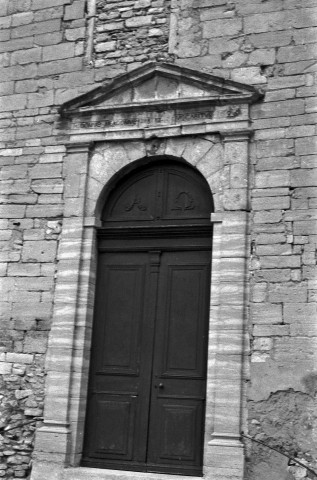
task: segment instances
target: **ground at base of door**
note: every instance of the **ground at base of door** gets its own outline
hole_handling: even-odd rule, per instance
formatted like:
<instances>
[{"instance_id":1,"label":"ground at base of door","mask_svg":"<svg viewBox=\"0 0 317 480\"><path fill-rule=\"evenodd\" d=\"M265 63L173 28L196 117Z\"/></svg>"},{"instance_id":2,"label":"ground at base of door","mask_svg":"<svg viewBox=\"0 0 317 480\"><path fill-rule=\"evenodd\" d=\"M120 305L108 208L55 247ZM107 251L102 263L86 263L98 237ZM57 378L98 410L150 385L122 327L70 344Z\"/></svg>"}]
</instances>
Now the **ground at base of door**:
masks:
<instances>
[{"instance_id":1,"label":"ground at base of door","mask_svg":"<svg viewBox=\"0 0 317 480\"><path fill-rule=\"evenodd\" d=\"M180 475L170 475L155 473L141 472L137 472L114 470L108 470L93 468L73 468L65 469L63 476L63 480L187 480L202 480L202 477L196 477Z\"/></svg>"}]
</instances>

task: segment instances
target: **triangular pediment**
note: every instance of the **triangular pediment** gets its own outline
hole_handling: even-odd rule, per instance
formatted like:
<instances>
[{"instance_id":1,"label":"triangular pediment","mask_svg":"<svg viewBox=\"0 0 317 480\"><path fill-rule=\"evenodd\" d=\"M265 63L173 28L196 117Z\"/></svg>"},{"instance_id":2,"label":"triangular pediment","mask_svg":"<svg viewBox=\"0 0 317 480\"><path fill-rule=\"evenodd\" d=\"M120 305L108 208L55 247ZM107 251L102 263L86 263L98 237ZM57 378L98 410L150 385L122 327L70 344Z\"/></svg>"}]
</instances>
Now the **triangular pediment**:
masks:
<instances>
[{"instance_id":1,"label":"triangular pediment","mask_svg":"<svg viewBox=\"0 0 317 480\"><path fill-rule=\"evenodd\" d=\"M108 109L147 105L178 104L182 104L194 101L205 100L215 104L238 103L253 103L262 96L254 87L225 79L202 72L199 72L173 64L159 63L148 63L130 72L119 76L110 83L102 85L83 95L63 104L61 108L62 114L69 114L77 112L85 112Z\"/></svg>"}]
</instances>

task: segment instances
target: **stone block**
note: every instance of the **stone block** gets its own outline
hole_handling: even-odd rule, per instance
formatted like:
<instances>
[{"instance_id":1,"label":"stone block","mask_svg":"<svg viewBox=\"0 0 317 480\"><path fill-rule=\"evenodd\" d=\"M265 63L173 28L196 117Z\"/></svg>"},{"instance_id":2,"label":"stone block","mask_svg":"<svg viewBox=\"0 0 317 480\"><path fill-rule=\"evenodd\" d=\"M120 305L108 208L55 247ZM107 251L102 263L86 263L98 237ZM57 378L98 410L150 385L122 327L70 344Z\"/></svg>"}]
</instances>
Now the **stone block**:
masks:
<instances>
[{"instance_id":1,"label":"stone block","mask_svg":"<svg viewBox=\"0 0 317 480\"><path fill-rule=\"evenodd\" d=\"M27 165L10 165L2 167L1 172L1 179L7 179L25 178L27 171ZM21 156L24 151L20 148L14 148L10 149L3 149L0 153L0 157L10 157ZM12 192L10 190L4 193L21 193L20 191L16 192Z\"/></svg>"},{"instance_id":2,"label":"stone block","mask_svg":"<svg viewBox=\"0 0 317 480\"><path fill-rule=\"evenodd\" d=\"M24 389L26 390L15 390L15 398L19 400L22 399L26 398L32 395L33 394L33 390L29 389Z\"/></svg>"},{"instance_id":3,"label":"stone block","mask_svg":"<svg viewBox=\"0 0 317 480\"><path fill-rule=\"evenodd\" d=\"M269 223L277 223L281 221L282 219L282 211L280 210L275 210L273 211L255 212L254 217L254 222L255 224L259 224L264 223L262 224Z\"/></svg>"},{"instance_id":4,"label":"stone block","mask_svg":"<svg viewBox=\"0 0 317 480\"><path fill-rule=\"evenodd\" d=\"M301 303L307 302L307 286L304 284L296 284L289 282L290 283L278 284L273 284L269 286L269 301L272 302Z\"/></svg>"},{"instance_id":5,"label":"stone block","mask_svg":"<svg viewBox=\"0 0 317 480\"><path fill-rule=\"evenodd\" d=\"M216 37L229 36L233 36L237 34L242 31L242 19L237 17L236 18L226 19L218 19L204 22L202 26L203 26L203 38L207 38L207 39Z\"/></svg>"},{"instance_id":6,"label":"stone block","mask_svg":"<svg viewBox=\"0 0 317 480\"><path fill-rule=\"evenodd\" d=\"M258 104L253 106L251 112L251 117L254 119L276 117L280 117L296 115L300 115L304 114L305 110L305 103L303 99L292 99L287 101L264 103Z\"/></svg>"},{"instance_id":7,"label":"stone block","mask_svg":"<svg viewBox=\"0 0 317 480\"><path fill-rule=\"evenodd\" d=\"M32 291L36 291L40 292L50 290L53 288L53 278L45 277L34 277L32 278L22 276L14 280L15 284L16 291L21 291L25 290L29 292ZM39 269L41 265L35 264L33 265L38 267Z\"/></svg>"},{"instance_id":8,"label":"stone block","mask_svg":"<svg viewBox=\"0 0 317 480\"><path fill-rule=\"evenodd\" d=\"M56 241L50 240L48 241L25 241L23 245L22 254L22 262L54 262L56 255L56 245L57 247Z\"/></svg>"},{"instance_id":9,"label":"stone block","mask_svg":"<svg viewBox=\"0 0 317 480\"><path fill-rule=\"evenodd\" d=\"M24 341L23 350L24 353L46 353L48 337L46 332L33 332L31 331L26 334Z\"/></svg>"},{"instance_id":10,"label":"stone block","mask_svg":"<svg viewBox=\"0 0 317 480\"><path fill-rule=\"evenodd\" d=\"M184 38L179 42L178 49L178 54L180 58L184 58L197 57L200 55L201 49L201 45L194 40L195 39L192 40ZM155 31L159 30L160 32L160 29L150 29L150 32L152 32L151 36L155 36Z\"/></svg>"},{"instance_id":11,"label":"stone block","mask_svg":"<svg viewBox=\"0 0 317 480\"><path fill-rule=\"evenodd\" d=\"M63 39L62 32L56 32L52 33L44 34L34 36L34 40L35 44L40 46L53 45L60 43Z\"/></svg>"},{"instance_id":12,"label":"stone block","mask_svg":"<svg viewBox=\"0 0 317 480\"><path fill-rule=\"evenodd\" d=\"M285 213L284 217L285 221L301 221L312 220L312 221L317 219L317 209L297 209L299 210L288 211L290 212L285 212Z\"/></svg>"},{"instance_id":13,"label":"stone block","mask_svg":"<svg viewBox=\"0 0 317 480\"><path fill-rule=\"evenodd\" d=\"M248 152L248 147L247 142L226 142L225 145L225 156L224 163L227 164L247 164Z\"/></svg>"},{"instance_id":14,"label":"stone block","mask_svg":"<svg viewBox=\"0 0 317 480\"><path fill-rule=\"evenodd\" d=\"M54 180L49 179L33 180L31 184L32 190L37 193L44 194L59 194L63 192L63 183L62 179L55 178Z\"/></svg>"},{"instance_id":15,"label":"stone block","mask_svg":"<svg viewBox=\"0 0 317 480\"><path fill-rule=\"evenodd\" d=\"M258 211L261 210L289 209L290 207L290 198L286 196L277 197L279 196L275 197L261 197L253 198L252 203L252 210Z\"/></svg>"},{"instance_id":16,"label":"stone block","mask_svg":"<svg viewBox=\"0 0 317 480\"><path fill-rule=\"evenodd\" d=\"M286 242L286 235L283 233L274 233L270 234L266 233L261 233L257 235L256 236L256 242L258 245L261 244L265 245L269 244L284 243Z\"/></svg>"},{"instance_id":17,"label":"stone block","mask_svg":"<svg viewBox=\"0 0 317 480\"><path fill-rule=\"evenodd\" d=\"M271 255L291 255L292 253L292 246L289 244L285 243L286 244L261 245L256 246L256 253L258 256Z\"/></svg>"},{"instance_id":18,"label":"stone block","mask_svg":"<svg viewBox=\"0 0 317 480\"><path fill-rule=\"evenodd\" d=\"M22 353L8 353L7 352L6 357L7 362L9 362L21 364L32 364L33 362L34 357L32 354Z\"/></svg>"},{"instance_id":19,"label":"stone block","mask_svg":"<svg viewBox=\"0 0 317 480\"><path fill-rule=\"evenodd\" d=\"M79 27L81 28L70 28L65 30L65 39L69 41L78 41L76 40L81 39L85 38L85 28L83 27Z\"/></svg>"},{"instance_id":20,"label":"stone block","mask_svg":"<svg viewBox=\"0 0 317 480\"><path fill-rule=\"evenodd\" d=\"M294 139L281 139L276 140L276 139L264 141L258 141L256 148L256 153L258 158L269 157L276 157L291 155L289 154L294 153Z\"/></svg>"},{"instance_id":21,"label":"stone block","mask_svg":"<svg viewBox=\"0 0 317 480\"><path fill-rule=\"evenodd\" d=\"M225 190L224 194L223 195L223 204L224 210L230 211L237 210L247 210L248 208L248 198L247 189L243 188L237 188L235 189Z\"/></svg>"},{"instance_id":22,"label":"stone block","mask_svg":"<svg viewBox=\"0 0 317 480\"><path fill-rule=\"evenodd\" d=\"M291 181L290 179L291 186L296 187L317 186L317 168L313 169L293 170L291 173ZM316 154L317 152L317 141L316 143ZM317 140L317 137L312 137L316 138Z\"/></svg>"},{"instance_id":23,"label":"stone block","mask_svg":"<svg viewBox=\"0 0 317 480\"><path fill-rule=\"evenodd\" d=\"M252 345L254 350L257 351L270 351L273 347L273 339L269 337L258 337L256 338L255 338Z\"/></svg>"},{"instance_id":24,"label":"stone block","mask_svg":"<svg viewBox=\"0 0 317 480\"><path fill-rule=\"evenodd\" d=\"M255 324L278 324L282 323L282 306L280 305L265 303L261 303L259 304L251 304L251 322Z\"/></svg>"},{"instance_id":25,"label":"stone block","mask_svg":"<svg viewBox=\"0 0 317 480\"><path fill-rule=\"evenodd\" d=\"M233 69L231 75L232 76L232 80L248 84L252 84L254 85L267 83L267 78L263 75L259 66L252 66L248 67L243 67Z\"/></svg>"},{"instance_id":26,"label":"stone block","mask_svg":"<svg viewBox=\"0 0 317 480\"><path fill-rule=\"evenodd\" d=\"M61 28L61 19L54 19L42 22L35 22L30 24L17 27L11 29L11 38L13 39L21 37L28 37L30 36L53 32L59 32Z\"/></svg>"},{"instance_id":27,"label":"stone block","mask_svg":"<svg viewBox=\"0 0 317 480\"><path fill-rule=\"evenodd\" d=\"M22 205L0 205L0 216L3 218L23 218L24 216L25 211L26 207Z\"/></svg>"},{"instance_id":28,"label":"stone block","mask_svg":"<svg viewBox=\"0 0 317 480\"><path fill-rule=\"evenodd\" d=\"M18 94L14 95L9 95L2 97L0 107L0 111L3 112L8 111L21 110L26 107L27 98L26 95L22 94Z\"/></svg>"},{"instance_id":29,"label":"stone block","mask_svg":"<svg viewBox=\"0 0 317 480\"><path fill-rule=\"evenodd\" d=\"M10 39L9 41L5 41L1 42L0 48L0 52L9 52L22 49L25 48L32 48L34 44L33 39L32 37L26 37L28 38L20 39ZM6 74L8 70L10 71L9 67L5 72Z\"/></svg>"},{"instance_id":30,"label":"stone block","mask_svg":"<svg viewBox=\"0 0 317 480\"><path fill-rule=\"evenodd\" d=\"M22 64L30 63L35 62L39 62L41 59L41 52L43 50L39 47L29 49L16 51L12 53L11 60L11 65Z\"/></svg>"},{"instance_id":31,"label":"stone block","mask_svg":"<svg viewBox=\"0 0 317 480\"><path fill-rule=\"evenodd\" d=\"M47 205L43 204L45 205L37 205L27 206L26 209L26 217L31 218L46 218L61 217L63 213L63 206L58 204L59 205Z\"/></svg>"},{"instance_id":32,"label":"stone block","mask_svg":"<svg viewBox=\"0 0 317 480\"><path fill-rule=\"evenodd\" d=\"M43 47L43 61L49 61L68 58L74 56L74 43L65 42L58 45L50 46Z\"/></svg>"},{"instance_id":33,"label":"stone block","mask_svg":"<svg viewBox=\"0 0 317 480\"><path fill-rule=\"evenodd\" d=\"M47 77L49 75L55 75L68 72L74 72L82 69L83 62L82 58L71 58L46 62L40 64L38 70L38 75Z\"/></svg>"},{"instance_id":34,"label":"stone block","mask_svg":"<svg viewBox=\"0 0 317 480\"><path fill-rule=\"evenodd\" d=\"M12 363L2 362L0 362L0 375L7 375L11 374L12 368Z\"/></svg>"},{"instance_id":35,"label":"stone block","mask_svg":"<svg viewBox=\"0 0 317 480\"><path fill-rule=\"evenodd\" d=\"M264 172L260 172L256 173L255 180L255 186L258 188L266 188L279 187L290 186L290 172L283 170L274 170L276 171Z\"/></svg>"},{"instance_id":36,"label":"stone block","mask_svg":"<svg viewBox=\"0 0 317 480\"><path fill-rule=\"evenodd\" d=\"M34 15L34 20L35 22L39 22L49 20L56 18L61 18L63 15L63 6L54 6L56 7L42 9L35 12Z\"/></svg>"},{"instance_id":37,"label":"stone block","mask_svg":"<svg viewBox=\"0 0 317 480\"><path fill-rule=\"evenodd\" d=\"M70 5L66 6L65 10L64 19L66 21L80 19L84 18L84 14L85 4L82 0L76 1L76 0Z\"/></svg>"},{"instance_id":38,"label":"stone block","mask_svg":"<svg viewBox=\"0 0 317 480\"><path fill-rule=\"evenodd\" d=\"M41 275L40 274L40 264L26 263L24 264L9 264L8 267L8 276L19 276L17 277L24 276L33 277Z\"/></svg>"},{"instance_id":39,"label":"stone block","mask_svg":"<svg viewBox=\"0 0 317 480\"><path fill-rule=\"evenodd\" d=\"M287 46L279 48L277 56L277 61L280 63L287 63L311 59L315 58L315 50L314 45L309 44L307 45L295 45Z\"/></svg>"},{"instance_id":40,"label":"stone block","mask_svg":"<svg viewBox=\"0 0 317 480\"><path fill-rule=\"evenodd\" d=\"M44 322L48 327L51 316L52 304L51 300L50 302L43 301L38 303L30 302L17 302L12 304L12 317L14 321L14 326L15 330L20 330L24 331L33 330L39 326Z\"/></svg>"},{"instance_id":41,"label":"stone block","mask_svg":"<svg viewBox=\"0 0 317 480\"><path fill-rule=\"evenodd\" d=\"M293 280L292 275L296 270L286 269L281 268L283 269L262 269L255 272L255 280L258 281L265 281L274 283L279 282L287 282L291 280L292 278Z\"/></svg>"},{"instance_id":42,"label":"stone block","mask_svg":"<svg viewBox=\"0 0 317 480\"><path fill-rule=\"evenodd\" d=\"M261 337L282 336L287 336L290 334L290 330L289 325L255 325L253 331L253 335L256 336Z\"/></svg>"},{"instance_id":43,"label":"stone block","mask_svg":"<svg viewBox=\"0 0 317 480\"><path fill-rule=\"evenodd\" d=\"M284 256L264 256L260 258L260 263L262 268L295 268L299 268L301 264L301 260L300 255L293 255L291 256L288 255Z\"/></svg>"},{"instance_id":44,"label":"stone block","mask_svg":"<svg viewBox=\"0 0 317 480\"><path fill-rule=\"evenodd\" d=\"M95 50L97 53L101 52L105 52L114 51L116 48L116 41L110 41L106 42L100 43L96 45Z\"/></svg>"},{"instance_id":45,"label":"stone block","mask_svg":"<svg viewBox=\"0 0 317 480\"><path fill-rule=\"evenodd\" d=\"M70 4L71 2L71 0L32 0L32 10L39 10L62 5L61 6Z\"/></svg>"},{"instance_id":46,"label":"stone block","mask_svg":"<svg viewBox=\"0 0 317 480\"><path fill-rule=\"evenodd\" d=\"M242 188L246 188L248 184L248 168L246 164L233 164L230 168L230 187L233 189L237 188L238 189Z\"/></svg>"},{"instance_id":47,"label":"stone block","mask_svg":"<svg viewBox=\"0 0 317 480\"><path fill-rule=\"evenodd\" d=\"M259 159L256 164L256 169L264 171L265 170L278 170L300 168L300 158L293 156L288 156L286 157L271 157L273 158L266 157Z\"/></svg>"},{"instance_id":48,"label":"stone block","mask_svg":"<svg viewBox=\"0 0 317 480\"><path fill-rule=\"evenodd\" d=\"M315 332L310 334L316 335L316 328L317 308L316 304L310 303L285 303L283 310L283 315L284 323L293 324L298 326L300 325L304 330L306 326L307 327L313 327Z\"/></svg>"},{"instance_id":49,"label":"stone block","mask_svg":"<svg viewBox=\"0 0 317 480\"><path fill-rule=\"evenodd\" d=\"M118 22L114 22L102 24L97 26L97 32L102 33L100 32L105 32L119 30L123 29L124 25L124 22L120 21L116 21Z\"/></svg>"},{"instance_id":50,"label":"stone block","mask_svg":"<svg viewBox=\"0 0 317 480\"><path fill-rule=\"evenodd\" d=\"M136 28L140 27L149 26L152 24L153 16L151 15L142 15L140 16L134 16L125 20L126 27L131 28Z\"/></svg>"},{"instance_id":51,"label":"stone block","mask_svg":"<svg viewBox=\"0 0 317 480\"><path fill-rule=\"evenodd\" d=\"M56 164L40 164L33 166L30 170L30 175L31 179L42 179L57 178L61 178L62 170L62 166L58 163Z\"/></svg>"},{"instance_id":52,"label":"stone block","mask_svg":"<svg viewBox=\"0 0 317 480\"><path fill-rule=\"evenodd\" d=\"M317 221L313 221L309 220L311 221L295 221L293 225L293 231L294 235L308 235L310 234L317 235Z\"/></svg>"},{"instance_id":53,"label":"stone block","mask_svg":"<svg viewBox=\"0 0 317 480\"><path fill-rule=\"evenodd\" d=\"M267 65L271 65L275 63L275 49L273 48L267 49L269 48L265 49L255 49L254 51L250 53L248 61L248 64L252 65L260 65L258 64Z\"/></svg>"},{"instance_id":54,"label":"stone block","mask_svg":"<svg viewBox=\"0 0 317 480\"><path fill-rule=\"evenodd\" d=\"M36 108L49 106L54 104L54 96L53 91L45 91L47 92L35 93L30 93L28 96L28 105L27 103L28 108Z\"/></svg>"},{"instance_id":55,"label":"stone block","mask_svg":"<svg viewBox=\"0 0 317 480\"><path fill-rule=\"evenodd\" d=\"M27 416L41 416L43 412L43 409L37 408L27 408L24 410L24 414Z\"/></svg>"}]
</instances>

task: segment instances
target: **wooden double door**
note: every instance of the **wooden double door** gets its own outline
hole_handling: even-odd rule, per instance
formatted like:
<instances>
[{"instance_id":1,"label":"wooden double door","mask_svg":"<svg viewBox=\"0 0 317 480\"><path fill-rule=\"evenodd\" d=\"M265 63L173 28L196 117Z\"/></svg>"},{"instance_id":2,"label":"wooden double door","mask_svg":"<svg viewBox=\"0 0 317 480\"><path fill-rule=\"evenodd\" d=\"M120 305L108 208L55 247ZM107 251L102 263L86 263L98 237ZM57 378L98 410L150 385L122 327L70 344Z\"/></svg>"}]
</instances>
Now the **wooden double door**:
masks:
<instances>
[{"instance_id":1,"label":"wooden double door","mask_svg":"<svg viewBox=\"0 0 317 480\"><path fill-rule=\"evenodd\" d=\"M99 252L90 377L83 460L82 464L98 467L199 475L202 471L209 308L210 266L212 233L210 219L213 203L208 184L198 171L181 162L163 158L137 168L125 177L121 178L110 192L101 215L102 225L98 235Z\"/></svg>"},{"instance_id":2,"label":"wooden double door","mask_svg":"<svg viewBox=\"0 0 317 480\"><path fill-rule=\"evenodd\" d=\"M106 247L99 255L98 278L89 393L83 464L96 467L197 475L201 474L202 467L206 381L207 345L209 311L210 253L209 241L190 241L191 247L181 246L177 249L177 241L170 239L143 247L134 242L132 250L112 251Z\"/></svg>"}]
</instances>

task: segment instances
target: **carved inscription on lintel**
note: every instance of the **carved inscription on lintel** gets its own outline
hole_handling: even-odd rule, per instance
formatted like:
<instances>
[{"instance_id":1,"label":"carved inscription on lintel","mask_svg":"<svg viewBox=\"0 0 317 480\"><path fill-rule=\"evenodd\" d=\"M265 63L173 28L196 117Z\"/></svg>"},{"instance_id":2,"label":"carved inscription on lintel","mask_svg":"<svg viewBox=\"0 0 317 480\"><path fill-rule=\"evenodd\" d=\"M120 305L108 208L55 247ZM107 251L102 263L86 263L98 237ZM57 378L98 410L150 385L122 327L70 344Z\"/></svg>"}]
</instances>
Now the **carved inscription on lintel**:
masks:
<instances>
[{"instance_id":1,"label":"carved inscription on lintel","mask_svg":"<svg viewBox=\"0 0 317 480\"><path fill-rule=\"evenodd\" d=\"M114 113L104 114L97 120L87 120L77 121L72 124L72 129L89 129L125 127L133 127L140 128L158 126L183 124L195 122L209 121L213 118L214 112L214 107L208 107L208 109L192 111L194 110L180 112L175 110L139 112L127 113Z\"/></svg>"}]
</instances>

